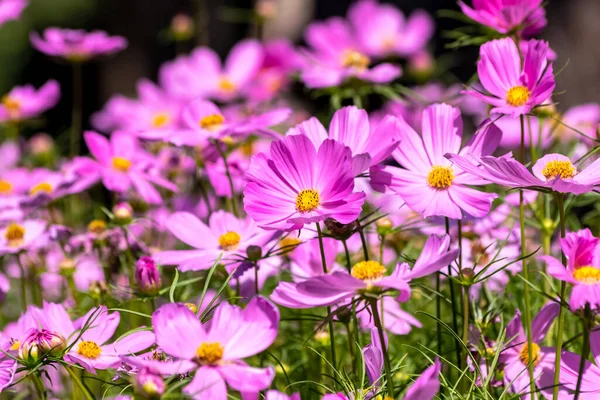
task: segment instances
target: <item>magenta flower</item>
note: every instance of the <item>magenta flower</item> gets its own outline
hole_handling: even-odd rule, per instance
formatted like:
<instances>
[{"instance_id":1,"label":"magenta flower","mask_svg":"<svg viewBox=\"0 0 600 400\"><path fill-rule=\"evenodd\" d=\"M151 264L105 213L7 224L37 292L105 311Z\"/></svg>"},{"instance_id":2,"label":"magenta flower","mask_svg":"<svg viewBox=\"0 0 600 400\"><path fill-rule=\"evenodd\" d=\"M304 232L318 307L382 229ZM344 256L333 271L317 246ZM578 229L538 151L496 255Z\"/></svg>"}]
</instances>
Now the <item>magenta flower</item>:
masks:
<instances>
[{"instance_id":1,"label":"magenta flower","mask_svg":"<svg viewBox=\"0 0 600 400\"><path fill-rule=\"evenodd\" d=\"M376 129L371 131L367 112L354 106L349 106L335 112L330 124L329 133L322 125L317 118L313 117L288 130L287 135L303 135L309 138L317 149L326 139L332 139L349 147L352 152L352 172L357 175L367 170L371 166L378 164L387 159L398 146L400 139L399 135L402 126L398 119L392 116L387 116L378 124Z\"/></svg>"},{"instance_id":2,"label":"magenta flower","mask_svg":"<svg viewBox=\"0 0 600 400\"><path fill-rule=\"evenodd\" d=\"M413 268L406 263L400 263L390 275L386 276L386 267L376 261L362 261L355 264L352 268L351 273L338 271L333 272L327 275L316 276L299 283L280 282L270 298L275 302L289 308L310 308L320 306L330 306L359 295L366 291L371 291L378 293L388 290L396 290L400 292L396 300L403 302L409 300L411 291L409 284L410 280L430 275L446 266L457 257L458 250L448 250L451 238L447 236L430 236L425 244L423 249Z\"/></svg>"},{"instance_id":3,"label":"magenta flower","mask_svg":"<svg viewBox=\"0 0 600 400\"><path fill-rule=\"evenodd\" d=\"M305 53L306 60L301 73L301 78L305 85L311 88L319 88L337 86L351 78L356 78L364 81L376 83L387 83L401 76L401 69L395 65L384 63L373 67L371 60L354 35L350 26L346 21L336 17L322 22L313 22L306 31L305 38L310 47Z\"/></svg>"},{"instance_id":4,"label":"magenta flower","mask_svg":"<svg viewBox=\"0 0 600 400\"><path fill-rule=\"evenodd\" d=\"M155 162L154 157L142 150L136 138L123 132L116 132L111 136L110 141L100 134L89 131L84 134L85 141L91 153L95 157L96 161L82 157L79 167L79 174L84 175L96 175L100 178L107 189L119 193L123 193L129 190L132 185L145 202L152 204L160 204L162 199L159 193L150 183L152 183L172 191L176 192L177 188L174 184L159 176L152 168Z\"/></svg>"},{"instance_id":5,"label":"magenta flower","mask_svg":"<svg viewBox=\"0 0 600 400\"><path fill-rule=\"evenodd\" d=\"M143 293L153 295L157 293L161 287L161 281L160 274L153 259L148 256L143 256L137 261L136 266L135 275L138 286Z\"/></svg>"},{"instance_id":6,"label":"magenta flower","mask_svg":"<svg viewBox=\"0 0 600 400\"><path fill-rule=\"evenodd\" d=\"M392 155L403 168L388 166L371 168L371 184L374 189L383 192L388 188L399 195L411 209L419 213L424 217L443 216L454 219L462 219L464 214L480 218L488 213L496 194L480 192L466 186L487 183L467 171L453 166L444 156L448 152L452 153L486 155L491 154L497 147L502 133L494 125L484 122L483 127L461 151L462 121L459 109L445 104L437 104L429 107L423 112L422 137L401 119L401 145Z\"/></svg>"},{"instance_id":7,"label":"magenta flower","mask_svg":"<svg viewBox=\"0 0 600 400\"><path fill-rule=\"evenodd\" d=\"M101 370L114 367L120 364L120 356L139 352L146 349L155 343L155 335L149 331L139 331L128 335L113 343L107 343L116 331L120 321L120 317L118 313L109 314L105 306L93 308L84 316L73 322L62 305L51 303L44 303L43 309L32 309L32 316L43 328L68 339L68 352L63 356L66 360L80 365L93 374L97 368Z\"/></svg>"},{"instance_id":8,"label":"magenta flower","mask_svg":"<svg viewBox=\"0 0 600 400\"><path fill-rule=\"evenodd\" d=\"M140 137L148 139L160 139L167 140L178 146L186 145L190 146L205 145L209 139L225 139L239 137L246 137L252 134L256 134L276 138L281 136L277 133L267 128L277 125L287 119L292 110L286 108L274 109L266 113L239 119L226 115L213 103L209 101L199 99L194 101L184 108L181 115L181 128L170 131L166 130L158 131L148 131L139 133Z\"/></svg>"},{"instance_id":9,"label":"magenta flower","mask_svg":"<svg viewBox=\"0 0 600 400\"><path fill-rule=\"evenodd\" d=\"M522 164L506 155L501 157L486 156L482 157L448 154L447 157L456 165L464 171L493 183L515 188L522 187L564 193L582 194L594 190L595 186L600 184L600 159L593 162L582 171L578 171L576 167L568 157L558 154L548 154L538 160L534 165L532 169L533 174Z\"/></svg>"},{"instance_id":10,"label":"magenta flower","mask_svg":"<svg viewBox=\"0 0 600 400\"><path fill-rule=\"evenodd\" d=\"M23 10L27 5L27 0L0 0L0 26L8 21L13 20L17 20L20 16Z\"/></svg>"},{"instance_id":11,"label":"magenta flower","mask_svg":"<svg viewBox=\"0 0 600 400\"><path fill-rule=\"evenodd\" d=\"M567 267L563 266L561 262L553 257L549 256L541 256L541 259L545 261L547 265L547 273L562 281L564 281L573 285L569 302L570 306L573 311L584 308L587 303L593 309L600 309L600 240L592 235L590 229L584 229L576 232L569 232L565 237L560 239L561 248L567 258Z\"/></svg>"},{"instance_id":12,"label":"magenta flower","mask_svg":"<svg viewBox=\"0 0 600 400\"><path fill-rule=\"evenodd\" d=\"M228 101L243 93L256 75L260 68L264 57L263 50L260 43L255 40L244 40L234 46L223 65L215 51L209 48L202 47L195 50L189 55L179 57L175 60L164 64L159 73L161 86L165 88L168 93L176 98L184 100L191 100L197 98L210 98L222 101Z\"/></svg>"},{"instance_id":13,"label":"magenta flower","mask_svg":"<svg viewBox=\"0 0 600 400\"><path fill-rule=\"evenodd\" d=\"M258 354L269 347L277 336L279 317L279 310L267 300L261 297L254 297L244 310L224 302L219 305L215 311L208 327L203 326L196 315L184 304L167 304L158 309L152 316L153 325L159 347L168 355L186 362L190 369L197 369L193 379L183 390L184 394L196 399L227 400L226 382L233 389L242 393L256 393L269 387L275 375L274 368L254 368L246 364L242 359ZM174 360L172 364L177 365L180 361Z\"/></svg>"},{"instance_id":14,"label":"magenta flower","mask_svg":"<svg viewBox=\"0 0 600 400\"><path fill-rule=\"evenodd\" d=\"M113 54L124 50L127 46L127 41L124 37L118 36L109 36L105 31L96 31L88 32L81 30L63 29L54 27L45 29L42 37L37 33L31 33L30 38L32 45L39 51L50 56L63 58L75 62L83 62L101 56Z\"/></svg>"},{"instance_id":15,"label":"magenta flower","mask_svg":"<svg viewBox=\"0 0 600 400\"><path fill-rule=\"evenodd\" d=\"M13 222L0 231L0 255L7 254L16 254L22 251L31 249L35 247L37 242L41 239L46 229L47 222L41 220L27 220L20 222Z\"/></svg>"},{"instance_id":16,"label":"magenta flower","mask_svg":"<svg viewBox=\"0 0 600 400\"><path fill-rule=\"evenodd\" d=\"M356 34L357 40L368 56L381 58L391 55L396 55L408 57L424 49L433 35L435 28L433 18L426 12L422 10L415 11L406 19L401 10L390 4L381 4L375 0L361 0L351 7L348 12L348 18Z\"/></svg>"},{"instance_id":17,"label":"magenta flower","mask_svg":"<svg viewBox=\"0 0 600 400\"><path fill-rule=\"evenodd\" d=\"M16 122L34 118L57 104L60 96L60 87L57 81L50 80L37 90L31 85L22 86L13 88L11 91L0 99L0 123L7 122Z\"/></svg>"},{"instance_id":18,"label":"magenta flower","mask_svg":"<svg viewBox=\"0 0 600 400\"><path fill-rule=\"evenodd\" d=\"M93 125L98 129L104 132L112 132L116 130L121 130L133 133L144 133L150 137L161 137L179 127L182 103L166 95L163 89L143 78L137 84L138 99L133 99L120 95L111 98L105 105L103 110L92 116Z\"/></svg>"},{"instance_id":19,"label":"magenta flower","mask_svg":"<svg viewBox=\"0 0 600 400\"><path fill-rule=\"evenodd\" d=\"M222 262L241 261L233 256L245 251L249 245L262 245L265 241L265 235L250 218L240 219L220 209L211 215L208 226L192 214L185 212L178 212L173 214L167 219L166 226L169 231L181 241L193 247L193 250L178 250L162 251L154 254L153 258L160 264L169 265L177 265L180 271L194 271L210 269L218 257L223 253Z\"/></svg>"},{"instance_id":20,"label":"magenta flower","mask_svg":"<svg viewBox=\"0 0 600 400\"><path fill-rule=\"evenodd\" d=\"M300 135L286 137L271 144L269 155L261 153L253 157L247 176L247 184L244 191L244 204L246 212L260 226L266 229L281 229L290 231L302 228L306 224L323 221L328 218L333 218L342 223L349 223L355 220L360 214L365 197L365 193L353 193L354 185L354 176L352 172L352 154L349 148L333 140L327 139L317 149L308 137Z\"/></svg>"},{"instance_id":21,"label":"magenta flower","mask_svg":"<svg viewBox=\"0 0 600 400\"><path fill-rule=\"evenodd\" d=\"M542 104L550 97L555 86L552 64L547 62L548 44L543 41L530 41L523 63L519 51L514 41L509 37L488 42L480 47L480 59L478 63L478 74L482 85L489 94L485 94L473 89L462 92L476 97L493 106L490 113L507 114L513 117L530 113L533 108Z\"/></svg>"},{"instance_id":22,"label":"magenta flower","mask_svg":"<svg viewBox=\"0 0 600 400\"><path fill-rule=\"evenodd\" d=\"M535 36L546 26L547 22L544 9L542 6L542 0L497 0L493 1L483 0L473 0L473 8L466 5L463 1L459 1L459 5L464 14L479 23L495 30L502 34L510 34L517 31L522 37L528 37Z\"/></svg>"},{"instance_id":23,"label":"magenta flower","mask_svg":"<svg viewBox=\"0 0 600 400\"><path fill-rule=\"evenodd\" d=\"M295 393L291 395L288 395L284 393L282 393L276 390L270 390L266 392L265 396L265 400L301 400L300 394L299 393Z\"/></svg>"},{"instance_id":24,"label":"magenta flower","mask_svg":"<svg viewBox=\"0 0 600 400\"><path fill-rule=\"evenodd\" d=\"M545 305L533 319L531 327L532 343L532 358L530 360L528 342L521 321L521 315L518 310L506 329L506 338L510 340L504 344L504 348L500 350L504 364L504 379L505 385L510 387L514 393L525 395L529 393L530 376L527 370L530 363L534 366L534 376L537 386L541 386L538 381L542 374L554 374L555 351L554 347L541 347L538 343L542 342L558 313L560 306L556 303L550 303Z\"/></svg>"}]
</instances>

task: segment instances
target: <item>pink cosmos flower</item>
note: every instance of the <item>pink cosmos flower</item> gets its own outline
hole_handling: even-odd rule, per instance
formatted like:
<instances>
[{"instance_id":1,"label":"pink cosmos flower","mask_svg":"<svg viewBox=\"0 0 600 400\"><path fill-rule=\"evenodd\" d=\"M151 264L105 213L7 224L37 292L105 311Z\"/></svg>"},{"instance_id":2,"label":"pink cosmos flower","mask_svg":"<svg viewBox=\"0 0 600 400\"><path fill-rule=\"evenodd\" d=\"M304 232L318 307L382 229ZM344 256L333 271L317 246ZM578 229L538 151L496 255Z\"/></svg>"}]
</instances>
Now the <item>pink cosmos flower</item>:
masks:
<instances>
[{"instance_id":1,"label":"pink cosmos flower","mask_svg":"<svg viewBox=\"0 0 600 400\"><path fill-rule=\"evenodd\" d=\"M348 18L356 34L357 40L368 56L381 58L391 55L396 55L408 57L424 49L433 35L435 28L433 18L426 12L422 10L414 11L407 20L401 10L390 4L381 4L375 0L361 0L352 6L348 12Z\"/></svg>"},{"instance_id":2,"label":"pink cosmos flower","mask_svg":"<svg viewBox=\"0 0 600 400\"><path fill-rule=\"evenodd\" d=\"M24 250L28 250L35 246L37 241L41 239L46 228L47 223L42 220L26 220L18 223L15 222L11 223L0 231L0 255L7 254L17 254Z\"/></svg>"},{"instance_id":3,"label":"pink cosmos flower","mask_svg":"<svg viewBox=\"0 0 600 400\"><path fill-rule=\"evenodd\" d=\"M20 16L23 10L27 5L27 0L0 0L0 26L8 21L13 20L17 20Z\"/></svg>"},{"instance_id":4,"label":"pink cosmos flower","mask_svg":"<svg viewBox=\"0 0 600 400\"><path fill-rule=\"evenodd\" d=\"M547 273L562 281L568 282L573 285L569 302L570 306L573 311L584 308L587 303L592 309L596 309L600 307L600 240L592 235L591 231L587 228L576 232L569 232L565 237L560 239L561 248L568 260L566 268L557 258L549 256L539 257L547 263Z\"/></svg>"},{"instance_id":5,"label":"pink cosmos flower","mask_svg":"<svg viewBox=\"0 0 600 400\"><path fill-rule=\"evenodd\" d=\"M501 157L485 156L481 157L466 155L448 154L447 158L464 171L493 183L515 188L524 187L548 191L550 190L561 193L583 194L594 190L594 187L600 184L600 158L580 172L568 157L558 154L548 154L539 159L532 168L533 174L522 164L507 155Z\"/></svg>"},{"instance_id":6,"label":"pink cosmos flower","mask_svg":"<svg viewBox=\"0 0 600 400\"><path fill-rule=\"evenodd\" d=\"M79 175L97 175L107 189L119 193L127 192L133 185L140 196L147 202L151 204L160 204L162 199L159 193L150 182L177 193L177 187L157 174L152 168L155 162L154 157L142 150L136 138L123 132L115 132L109 140L100 134L89 131L84 134L85 141L91 153L97 160L92 160L88 158L80 158L78 168Z\"/></svg>"},{"instance_id":7,"label":"pink cosmos flower","mask_svg":"<svg viewBox=\"0 0 600 400\"><path fill-rule=\"evenodd\" d=\"M181 361L175 360L171 364L176 366L182 361L189 370L197 369L193 379L183 390L184 394L196 399L227 400L226 382L233 389L242 393L256 393L269 387L275 375L274 368L254 368L245 363L242 359L258 354L270 346L277 336L279 320L279 310L265 298L255 297L244 309L222 302L216 309L208 326L203 326L196 315L184 304L167 304L156 310L151 318L159 347L167 354Z\"/></svg>"},{"instance_id":8,"label":"pink cosmos flower","mask_svg":"<svg viewBox=\"0 0 600 400\"><path fill-rule=\"evenodd\" d=\"M155 335L149 331L138 331L124 337L113 343L107 343L116 331L120 321L120 317L118 313L109 314L105 306L93 308L84 316L73 322L62 305L44 302L43 309L32 309L32 317L44 328L69 340L68 350L64 357L68 361L78 364L91 373L95 373L96 368L101 370L114 367L120 364L120 356L139 352L146 349L155 343Z\"/></svg>"},{"instance_id":9,"label":"pink cosmos flower","mask_svg":"<svg viewBox=\"0 0 600 400\"><path fill-rule=\"evenodd\" d=\"M522 63L519 51L514 41L509 37L488 42L480 47L480 59L478 63L478 74L482 85L489 94L485 94L473 89L462 92L476 97L493 106L491 113L511 115L513 118L517 116L530 113L533 108L542 104L550 97L555 86L552 64L547 62L548 44L543 41L531 41Z\"/></svg>"},{"instance_id":10,"label":"pink cosmos flower","mask_svg":"<svg viewBox=\"0 0 600 400\"><path fill-rule=\"evenodd\" d=\"M464 14L479 23L495 30L502 34L509 34L513 32L517 32L523 37L528 37L535 36L546 26L547 22L544 9L542 6L542 0L473 0L473 8L469 7L463 1L459 1L459 5Z\"/></svg>"},{"instance_id":11,"label":"pink cosmos flower","mask_svg":"<svg viewBox=\"0 0 600 400\"><path fill-rule=\"evenodd\" d=\"M334 17L322 22L313 22L306 31L305 40L311 48L304 53L306 60L301 73L301 80L310 88L319 88L337 86L351 78L356 78L364 81L376 83L387 83L401 76L401 69L395 65L384 63L373 67L371 60L354 35L350 26L346 21L340 18Z\"/></svg>"},{"instance_id":12,"label":"pink cosmos flower","mask_svg":"<svg viewBox=\"0 0 600 400\"><path fill-rule=\"evenodd\" d=\"M429 275L448 265L458 255L458 250L449 250L450 236L439 236L432 235L428 239L412 270L407 263L399 263L391 275L386 276L386 267L375 261L364 261L356 263L352 268L351 273L339 271L333 272L327 275L316 276L299 283L280 282L270 298L275 302L289 308L309 308L321 306L330 306L359 295L366 290L372 290L378 292L386 290L399 290L398 301L407 301L410 297L411 290L409 284L411 280Z\"/></svg>"},{"instance_id":13,"label":"pink cosmos flower","mask_svg":"<svg viewBox=\"0 0 600 400\"><path fill-rule=\"evenodd\" d=\"M64 29L52 27L45 30L42 37L37 33L31 33L30 38L32 45L39 51L50 56L63 58L75 62L84 62L96 57L113 54L124 50L127 46L127 41L124 37L118 36L109 36L105 31L97 31L87 32L83 30Z\"/></svg>"},{"instance_id":14,"label":"pink cosmos flower","mask_svg":"<svg viewBox=\"0 0 600 400\"><path fill-rule=\"evenodd\" d=\"M173 61L164 64L159 72L160 85L165 88L168 94L182 100L191 100L195 98L210 98L222 101L228 101L243 93L255 77L261 66L264 56L263 50L259 42L255 40L243 40L232 48L223 66L215 51L209 48L203 47L196 49L189 55L179 57Z\"/></svg>"},{"instance_id":15,"label":"pink cosmos flower","mask_svg":"<svg viewBox=\"0 0 600 400\"><path fill-rule=\"evenodd\" d=\"M244 190L244 204L246 212L260 226L267 229L297 230L308 224L323 221L328 218L333 218L342 223L349 223L355 220L360 214L365 197L365 193L353 193L354 185L354 177L351 166L352 158L351 150L342 144L330 139L324 141L317 149L309 138L303 135L293 135L272 143L269 154L261 153L253 157L247 176L247 184Z\"/></svg>"},{"instance_id":16,"label":"pink cosmos flower","mask_svg":"<svg viewBox=\"0 0 600 400\"><path fill-rule=\"evenodd\" d=\"M290 129L286 134L287 136L296 135L303 135L309 138L317 149L326 139L332 139L349 147L352 152L352 171L356 175L366 171L369 167L380 163L387 159L398 146L400 139L399 135L402 126L398 119L392 116L386 116L378 125L376 129L372 131L369 124L369 118L367 112L354 106L349 106L335 112L331 121L328 133L317 118L313 117Z\"/></svg>"},{"instance_id":17,"label":"pink cosmos flower","mask_svg":"<svg viewBox=\"0 0 600 400\"><path fill-rule=\"evenodd\" d=\"M223 254L222 261L226 262L241 261L234 256L245 251L248 246L264 244L266 238L264 232L258 228L250 218L240 219L227 212L220 210L211 215L208 226L192 214L185 212L178 212L173 214L167 219L166 226L169 231L181 241L193 247L193 250L178 250L162 251L154 254L153 257L158 264L177 265L180 271L194 271L210 269L219 255Z\"/></svg>"},{"instance_id":18,"label":"pink cosmos flower","mask_svg":"<svg viewBox=\"0 0 600 400\"><path fill-rule=\"evenodd\" d=\"M530 388L530 376L527 370L530 363L534 365L534 379L538 388L540 385L539 380L543 374L554 374L555 351L554 347L541 347L538 343L543 341L559 311L560 306L556 303L547 303L533 319L531 326L532 344L532 357L530 361L528 342L521 321L521 313L517 310L515 317L511 320L506 329L506 338L509 340L500 351L504 364L504 379L505 385L510 387L512 392L523 395L528 395Z\"/></svg>"},{"instance_id":19,"label":"pink cosmos flower","mask_svg":"<svg viewBox=\"0 0 600 400\"><path fill-rule=\"evenodd\" d=\"M11 91L0 99L0 123L11 121L13 122L20 121L36 117L45 111L55 106L58 102L60 95L60 87L57 81L50 80L37 90L31 85L22 86L13 88Z\"/></svg>"},{"instance_id":20,"label":"pink cosmos flower","mask_svg":"<svg viewBox=\"0 0 600 400\"><path fill-rule=\"evenodd\" d=\"M178 146L194 146L206 144L209 139L223 139L239 137L246 137L252 134L256 134L276 138L281 136L277 133L267 128L277 125L287 119L292 110L286 108L274 109L266 113L239 119L227 116L213 103L206 100L199 99L192 102L183 109L181 116L181 129L139 132L138 136L148 139L160 139L167 140Z\"/></svg>"},{"instance_id":21,"label":"pink cosmos flower","mask_svg":"<svg viewBox=\"0 0 600 400\"><path fill-rule=\"evenodd\" d=\"M138 99L132 99L119 95L112 98L106 103L103 110L92 116L93 124L97 129L106 132L112 132L116 130L121 130L133 133L143 132L152 137L159 137L179 127L181 107L181 102L171 98L165 93L163 89L146 79L142 79L137 84Z\"/></svg>"},{"instance_id":22,"label":"pink cosmos flower","mask_svg":"<svg viewBox=\"0 0 600 400\"><path fill-rule=\"evenodd\" d=\"M300 394L299 393L295 393L291 395L288 395L284 393L282 393L276 390L270 390L266 392L265 396L265 400L301 400Z\"/></svg>"},{"instance_id":23,"label":"pink cosmos flower","mask_svg":"<svg viewBox=\"0 0 600 400\"><path fill-rule=\"evenodd\" d=\"M462 219L464 214L476 217L483 217L489 212L492 202L498 195L480 192L466 186L486 184L480 178L453 166L444 156L447 153L487 155L493 153L499 142L502 133L492 124L485 123L479 133L473 136L469 143L461 150L462 130L462 118L458 109L445 104L436 104L427 108L423 114L422 129L422 137L401 119L401 146L393 153L393 157L403 168L388 166L371 168L371 184L375 190L384 191L388 188L402 197L409 207L424 217L435 216L443 216L454 219Z\"/></svg>"}]
</instances>

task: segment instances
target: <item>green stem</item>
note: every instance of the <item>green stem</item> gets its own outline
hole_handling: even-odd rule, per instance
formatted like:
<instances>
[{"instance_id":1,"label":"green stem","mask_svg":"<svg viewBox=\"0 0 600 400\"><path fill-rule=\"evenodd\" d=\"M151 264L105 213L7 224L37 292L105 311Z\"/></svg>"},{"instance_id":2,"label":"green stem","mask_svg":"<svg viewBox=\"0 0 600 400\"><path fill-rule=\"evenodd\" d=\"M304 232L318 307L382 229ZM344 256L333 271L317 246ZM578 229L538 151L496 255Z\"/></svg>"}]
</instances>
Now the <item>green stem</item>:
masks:
<instances>
[{"instance_id":1,"label":"green stem","mask_svg":"<svg viewBox=\"0 0 600 400\"><path fill-rule=\"evenodd\" d=\"M231 210L233 214L237 217L239 216L236 202L235 197L234 185L232 177L230 171L225 152L222 148L223 143L219 141L215 141L216 146L220 155L224 162L226 175L229 183L231 194Z\"/></svg>"},{"instance_id":2,"label":"green stem","mask_svg":"<svg viewBox=\"0 0 600 400\"><path fill-rule=\"evenodd\" d=\"M590 333L591 325L593 322L593 315L588 302L585 307L584 313L583 324L583 342L582 353L579 367L578 376L574 398L574 400L579 400L581 388L582 379L587 360L588 360L590 349Z\"/></svg>"},{"instance_id":3,"label":"green stem","mask_svg":"<svg viewBox=\"0 0 600 400\"><path fill-rule=\"evenodd\" d=\"M371 300L370 304L373 315L374 323L378 331L379 337L381 343L382 351L384 359L384 365L386 377L388 393L389 397L395 398L394 393L394 388L392 379L391 366L388 353L384 332L379 313L376 300Z\"/></svg>"},{"instance_id":4,"label":"green stem","mask_svg":"<svg viewBox=\"0 0 600 400\"><path fill-rule=\"evenodd\" d=\"M361 242L363 250L365 261L368 261L369 259L369 255L368 248L362 225L361 227L360 225L358 230L361 240Z\"/></svg>"},{"instance_id":5,"label":"green stem","mask_svg":"<svg viewBox=\"0 0 600 400\"><path fill-rule=\"evenodd\" d=\"M82 128L83 114L82 106L83 104L83 83L82 64L77 62L72 64L73 80L72 82L73 86L72 109L72 121L70 140L70 154L72 157L78 155L80 151L80 140Z\"/></svg>"},{"instance_id":6,"label":"green stem","mask_svg":"<svg viewBox=\"0 0 600 400\"><path fill-rule=\"evenodd\" d=\"M467 346L468 339L469 325L469 286L465 285L462 285L462 303L463 319L462 336L462 340L465 346ZM457 220L458 228L459 259L458 265L459 269L459 273L462 277L462 233L462 220ZM468 350L465 347L465 365L467 365L469 356ZM462 379L463 386L468 384L467 379Z\"/></svg>"},{"instance_id":7,"label":"green stem","mask_svg":"<svg viewBox=\"0 0 600 400\"><path fill-rule=\"evenodd\" d=\"M564 308L561 303L559 310L557 326L557 336L555 346L555 368L553 386L554 384L553 393L553 400L557 400L559 392L561 360L562 349L563 329L565 315ZM566 234L566 227L564 203L564 195L561 193L557 193L556 197L559 213L559 217L561 234L561 238L564 238ZM560 295L560 301L565 297L566 287L566 283L561 280ZM563 251L562 254L562 263L566 266L567 259Z\"/></svg>"},{"instance_id":8,"label":"green stem","mask_svg":"<svg viewBox=\"0 0 600 400\"><path fill-rule=\"evenodd\" d=\"M437 346L437 353L440 357L442 353L442 343L441 320L441 297L440 293L441 287L441 273L439 270L436 275L436 314L437 322L436 326Z\"/></svg>"},{"instance_id":9,"label":"green stem","mask_svg":"<svg viewBox=\"0 0 600 400\"><path fill-rule=\"evenodd\" d=\"M90 394L86 387L83 384L80 379L77 375L72 369L72 367L66 365L64 366L67 371L72 379L83 394L84 398L88 400L95 400L94 396Z\"/></svg>"},{"instance_id":10,"label":"green stem","mask_svg":"<svg viewBox=\"0 0 600 400\"><path fill-rule=\"evenodd\" d=\"M527 339L527 343L529 355L529 360L533 360L533 354L531 324L530 293L529 292L529 274L527 261L524 257L526 256L526 248L525 217L524 213L525 207L523 190L519 190L519 214L520 226L521 248L522 266L524 282L524 311L523 318ZM525 146L524 142L525 138L524 117L523 115L520 116L521 138L520 161L523 165L525 162ZM528 368L530 379L530 383L529 381L531 399L535 400L534 364L529 362Z\"/></svg>"},{"instance_id":11,"label":"green stem","mask_svg":"<svg viewBox=\"0 0 600 400\"><path fill-rule=\"evenodd\" d=\"M454 282L452 278L452 270L451 265L448 265L448 279L450 290L450 296L452 311L452 324L453 330L458 337L459 332L458 328L457 315L458 311L456 302ZM462 364L460 355L461 351L461 347L459 341L457 337L455 337L455 348L457 364L458 368L462 370ZM446 230L446 234L450 235L450 229L449 220L447 217L445 220Z\"/></svg>"},{"instance_id":12,"label":"green stem","mask_svg":"<svg viewBox=\"0 0 600 400\"><path fill-rule=\"evenodd\" d=\"M255 280L255 293L258 297L260 289L259 291L259 289L258 266L255 262L254 264Z\"/></svg>"},{"instance_id":13,"label":"green stem","mask_svg":"<svg viewBox=\"0 0 600 400\"><path fill-rule=\"evenodd\" d=\"M333 320L330 318L328 322L329 327L330 345L331 354L333 367L335 368L337 367L336 356L334 337ZM319 247L320 247L321 260L324 274L327 274L328 270L327 271L326 259L324 249L322 233L319 223L317 221L316 225L318 234ZM327 312L328 318L331 314L331 307L327 307Z\"/></svg>"},{"instance_id":14,"label":"green stem","mask_svg":"<svg viewBox=\"0 0 600 400\"><path fill-rule=\"evenodd\" d=\"M47 399L47 392L43 383L40 377L37 372L34 372L29 375L36 389L39 399L43 400Z\"/></svg>"},{"instance_id":15,"label":"green stem","mask_svg":"<svg viewBox=\"0 0 600 400\"><path fill-rule=\"evenodd\" d=\"M18 267L19 265L21 276L20 282L21 286L21 301L22 311L25 312L27 311L27 301L26 280L26 276L25 269L22 263L21 258L21 253L18 253L16 256Z\"/></svg>"}]
</instances>

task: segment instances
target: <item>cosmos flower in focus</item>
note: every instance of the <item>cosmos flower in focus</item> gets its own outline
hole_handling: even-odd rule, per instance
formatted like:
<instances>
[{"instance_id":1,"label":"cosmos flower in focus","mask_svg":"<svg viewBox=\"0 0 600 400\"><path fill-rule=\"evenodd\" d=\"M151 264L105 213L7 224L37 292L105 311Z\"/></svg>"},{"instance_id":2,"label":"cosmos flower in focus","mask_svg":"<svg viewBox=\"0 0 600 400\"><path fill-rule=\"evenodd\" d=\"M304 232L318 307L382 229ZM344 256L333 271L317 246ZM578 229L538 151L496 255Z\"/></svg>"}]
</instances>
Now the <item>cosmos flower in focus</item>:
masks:
<instances>
[{"instance_id":1,"label":"cosmos flower in focus","mask_svg":"<svg viewBox=\"0 0 600 400\"><path fill-rule=\"evenodd\" d=\"M52 27L45 30L42 36L35 32L31 33L30 38L32 45L39 51L49 56L58 57L74 62L84 62L97 57L113 54L124 50L127 46L127 41L124 37L118 36L109 36L105 31L97 31L87 32L83 30L64 29Z\"/></svg>"},{"instance_id":2,"label":"cosmos flower in focus","mask_svg":"<svg viewBox=\"0 0 600 400\"><path fill-rule=\"evenodd\" d=\"M7 94L0 98L0 123L13 122L17 122L37 117L42 113L56 105L60 97L60 87L57 81L50 80L37 90L32 85L28 85L15 87Z\"/></svg>"}]
</instances>

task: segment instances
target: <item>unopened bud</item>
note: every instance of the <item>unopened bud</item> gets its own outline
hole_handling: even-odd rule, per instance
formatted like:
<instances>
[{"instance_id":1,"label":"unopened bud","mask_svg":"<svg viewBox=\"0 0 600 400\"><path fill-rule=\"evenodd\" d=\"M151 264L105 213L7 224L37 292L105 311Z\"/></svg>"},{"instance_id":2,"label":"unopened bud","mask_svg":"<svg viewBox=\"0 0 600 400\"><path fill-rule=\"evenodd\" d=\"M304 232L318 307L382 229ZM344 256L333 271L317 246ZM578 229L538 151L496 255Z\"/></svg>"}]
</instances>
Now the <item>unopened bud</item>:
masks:
<instances>
[{"instance_id":1,"label":"unopened bud","mask_svg":"<svg viewBox=\"0 0 600 400\"><path fill-rule=\"evenodd\" d=\"M36 328L31 328L26 337L19 347L18 356L21 359L28 362L35 362L42 357L47 355L55 356L59 355L66 347L66 339L61 335L45 329L40 330Z\"/></svg>"},{"instance_id":2,"label":"unopened bud","mask_svg":"<svg viewBox=\"0 0 600 400\"><path fill-rule=\"evenodd\" d=\"M330 234L335 238L341 240L346 240L353 234L356 227L356 222L352 222L348 224L343 224L339 222L332 218L327 218L325 221L325 225L329 231Z\"/></svg>"},{"instance_id":3,"label":"unopened bud","mask_svg":"<svg viewBox=\"0 0 600 400\"><path fill-rule=\"evenodd\" d=\"M133 219L133 210L132 206L128 203L124 202L120 202L113 207L114 220L117 224L122 225L126 225L130 223Z\"/></svg>"},{"instance_id":4,"label":"unopened bud","mask_svg":"<svg viewBox=\"0 0 600 400\"><path fill-rule=\"evenodd\" d=\"M149 295L153 295L157 294L161 287L161 281L160 274L153 259L148 256L143 256L137 261L135 275L138 286L143 293Z\"/></svg>"},{"instance_id":5,"label":"unopened bud","mask_svg":"<svg viewBox=\"0 0 600 400\"><path fill-rule=\"evenodd\" d=\"M472 285L473 281L475 274L473 269L471 268L464 268L461 273L461 280L462 278L464 284L468 285Z\"/></svg>"},{"instance_id":6,"label":"unopened bud","mask_svg":"<svg viewBox=\"0 0 600 400\"><path fill-rule=\"evenodd\" d=\"M379 235L386 235L392 233L393 227L393 223L390 218L384 217L376 221L377 231Z\"/></svg>"},{"instance_id":7,"label":"unopened bud","mask_svg":"<svg viewBox=\"0 0 600 400\"><path fill-rule=\"evenodd\" d=\"M152 371L147 368L144 368L136 375L134 384L136 393L146 399L159 399L164 393L166 385L165 385L164 381L160 375Z\"/></svg>"},{"instance_id":8,"label":"unopened bud","mask_svg":"<svg viewBox=\"0 0 600 400\"><path fill-rule=\"evenodd\" d=\"M171 20L170 31L172 36L174 40L179 41L184 41L189 40L193 36L194 32L194 23L193 19L189 15L183 14L178 14Z\"/></svg>"},{"instance_id":9,"label":"unopened bud","mask_svg":"<svg viewBox=\"0 0 600 400\"><path fill-rule=\"evenodd\" d=\"M74 260L70 258L65 258L59 265L61 275L66 276L64 277L69 277L73 276L74 273L76 268L76 264Z\"/></svg>"},{"instance_id":10,"label":"unopened bud","mask_svg":"<svg viewBox=\"0 0 600 400\"><path fill-rule=\"evenodd\" d=\"M262 256L262 250L260 246L252 245L248 247L246 251L248 259L252 261L258 261Z\"/></svg>"}]
</instances>

